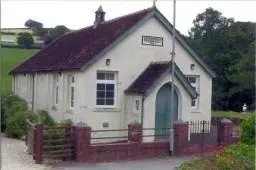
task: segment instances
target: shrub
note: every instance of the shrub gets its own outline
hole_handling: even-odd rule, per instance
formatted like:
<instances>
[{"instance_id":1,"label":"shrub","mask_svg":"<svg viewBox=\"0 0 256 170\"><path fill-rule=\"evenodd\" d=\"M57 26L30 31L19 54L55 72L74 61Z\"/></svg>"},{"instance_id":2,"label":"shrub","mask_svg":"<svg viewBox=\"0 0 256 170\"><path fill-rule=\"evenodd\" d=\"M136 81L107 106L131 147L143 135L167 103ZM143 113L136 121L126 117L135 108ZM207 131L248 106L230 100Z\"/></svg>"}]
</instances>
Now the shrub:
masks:
<instances>
[{"instance_id":1,"label":"shrub","mask_svg":"<svg viewBox=\"0 0 256 170\"><path fill-rule=\"evenodd\" d=\"M22 110L18 111L17 110L16 114L11 117L9 117L6 121L6 129L5 131L8 136L16 138L20 138L25 135L26 131L25 133L25 123L26 111L20 111Z\"/></svg>"},{"instance_id":2,"label":"shrub","mask_svg":"<svg viewBox=\"0 0 256 170\"><path fill-rule=\"evenodd\" d=\"M256 116L254 115L252 116L251 116L244 121L241 125L242 132L241 137L241 142L242 142L249 145L255 145L255 120Z\"/></svg>"},{"instance_id":3,"label":"shrub","mask_svg":"<svg viewBox=\"0 0 256 170\"><path fill-rule=\"evenodd\" d=\"M255 148L252 146L244 144L237 144L228 147L222 152L213 156L208 157L206 156L193 160L184 162L178 169L181 170L203 170L207 169L212 170L253 170L255 167Z\"/></svg>"},{"instance_id":4,"label":"shrub","mask_svg":"<svg viewBox=\"0 0 256 170\"><path fill-rule=\"evenodd\" d=\"M7 32L1 31L2 32L0 34L5 35L16 35L16 33L14 32Z\"/></svg>"},{"instance_id":5,"label":"shrub","mask_svg":"<svg viewBox=\"0 0 256 170\"><path fill-rule=\"evenodd\" d=\"M58 123L59 126L72 126L73 124L72 120L68 119L67 120L63 120Z\"/></svg>"},{"instance_id":6,"label":"shrub","mask_svg":"<svg viewBox=\"0 0 256 170\"><path fill-rule=\"evenodd\" d=\"M229 147L222 153L216 157L216 162L218 166L221 169L228 169L233 170L231 169L247 170L254 169L255 165L254 163L255 159L254 153L255 155L255 150L252 146L244 144L236 144L238 145L233 145Z\"/></svg>"},{"instance_id":7,"label":"shrub","mask_svg":"<svg viewBox=\"0 0 256 170\"><path fill-rule=\"evenodd\" d=\"M23 33L19 33L17 39L18 46L19 45L23 47L26 48L32 47L31 46L34 42L32 35L29 33L25 32Z\"/></svg>"},{"instance_id":8,"label":"shrub","mask_svg":"<svg viewBox=\"0 0 256 170\"><path fill-rule=\"evenodd\" d=\"M29 111L28 111L25 118L27 119L34 124L37 124L35 123L39 122L39 115L34 113L35 112Z\"/></svg>"},{"instance_id":9,"label":"shrub","mask_svg":"<svg viewBox=\"0 0 256 170\"><path fill-rule=\"evenodd\" d=\"M51 117L47 111L43 110L40 110L36 113L38 113L39 119L39 120L43 125L52 126L56 125L56 124L55 120Z\"/></svg>"},{"instance_id":10,"label":"shrub","mask_svg":"<svg viewBox=\"0 0 256 170\"><path fill-rule=\"evenodd\" d=\"M28 109L27 105L25 101L19 97L11 93L5 93L1 94L1 131L4 131L6 128L7 119L14 116L16 113L17 112L23 111L27 111Z\"/></svg>"}]
</instances>

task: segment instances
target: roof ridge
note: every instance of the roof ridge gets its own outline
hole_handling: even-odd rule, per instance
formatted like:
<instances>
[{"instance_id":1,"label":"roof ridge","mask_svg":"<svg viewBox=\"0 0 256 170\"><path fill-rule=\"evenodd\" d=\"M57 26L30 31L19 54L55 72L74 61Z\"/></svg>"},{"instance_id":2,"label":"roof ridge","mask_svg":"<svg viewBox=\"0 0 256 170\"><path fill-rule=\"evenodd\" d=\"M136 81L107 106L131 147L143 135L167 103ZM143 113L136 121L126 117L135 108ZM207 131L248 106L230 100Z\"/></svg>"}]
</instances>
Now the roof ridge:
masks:
<instances>
[{"instance_id":1,"label":"roof ridge","mask_svg":"<svg viewBox=\"0 0 256 170\"><path fill-rule=\"evenodd\" d=\"M117 17L106 21L101 24L111 23L112 22L123 18L126 17L133 15L135 15L143 12L148 11L154 8L152 7L151 7L141 10L136 11L128 14Z\"/></svg>"},{"instance_id":2,"label":"roof ridge","mask_svg":"<svg viewBox=\"0 0 256 170\"><path fill-rule=\"evenodd\" d=\"M168 60L164 60L162 61L154 61L150 63L150 65L159 64L167 64L171 62Z\"/></svg>"},{"instance_id":3,"label":"roof ridge","mask_svg":"<svg viewBox=\"0 0 256 170\"><path fill-rule=\"evenodd\" d=\"M148 10L148 11L154 8L155 7L151 7L141 10L136 11L128 14L113 18L102 23L100 25L108 24L112 22L116 21L129 16L138 14L144 12ZM80 29L68 32L64 35L66 35L74 33L85 30L91 27L93 27L93 23L92 25L89 25L85 27L81 28Z\"/></svg>"}]
</instances>

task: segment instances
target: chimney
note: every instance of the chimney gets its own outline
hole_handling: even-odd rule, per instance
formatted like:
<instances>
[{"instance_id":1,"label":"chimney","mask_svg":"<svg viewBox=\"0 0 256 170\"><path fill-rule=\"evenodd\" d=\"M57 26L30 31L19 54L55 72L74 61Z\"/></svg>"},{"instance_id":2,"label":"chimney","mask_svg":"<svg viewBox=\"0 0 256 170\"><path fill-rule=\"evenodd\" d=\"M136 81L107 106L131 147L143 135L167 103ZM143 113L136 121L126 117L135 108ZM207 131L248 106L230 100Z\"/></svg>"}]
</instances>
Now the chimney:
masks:
<instances>
[{"instance_id":1,"label":"chimney","mask_svg":"<svg viewBox=\"0 0 256 170\"><path fill-rule=\"evenodd\" d=\"M98 27L97 26L105 21L105 12L103 10L101 4L95 13L95 14L94 28Z\"/></svg>"}]
</instances>

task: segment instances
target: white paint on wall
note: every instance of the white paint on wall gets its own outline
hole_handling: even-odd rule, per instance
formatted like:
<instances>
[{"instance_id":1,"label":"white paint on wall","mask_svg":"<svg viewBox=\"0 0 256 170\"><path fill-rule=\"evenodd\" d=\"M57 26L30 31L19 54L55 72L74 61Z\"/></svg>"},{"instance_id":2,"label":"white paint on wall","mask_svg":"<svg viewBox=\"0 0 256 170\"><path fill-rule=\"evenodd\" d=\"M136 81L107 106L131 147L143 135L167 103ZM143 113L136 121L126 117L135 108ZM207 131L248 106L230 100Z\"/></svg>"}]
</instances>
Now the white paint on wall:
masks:
<instances>
[{"instance_id":1,"label":"white paint on wall","mask_svg":"<svg viewBox=\"0 0 256 170\"><path fill-rule=\"evenodd\" d=\"M152 61L163 61L170 60L170 53L172 45L172 38L170 34L155 18L152 18L135 30L133 33L123 40L106 54L83 72L62 72L60 80L60 103L54 110L53 93L53 73L35 75L35 109L47 109L56 120L60 120L70 118L76 123L81 121L85 122L94 129L103 129L102 123L107 120L110 122L109 129L114 129L127 128L130 118L127 114L131 113L132 108L131 99L127 98L124 92L130 85ZM178 81L175 81L180 91L181 97L180 117L184 120L209 120L211 116L211 109L212 79L194 59L177 43L176 48L176 62L184 74L189 75L195 75L200 76L200 82L199 109L193 111L190 107L190 97L181 86ZM96 106L96 70L117 71L117 87L116 106L113 108L101 108ZM144 105L144 127L154 127L154 121L153 117L154 111L156 93L160 86L158 86L145 98ZM31 76L25 76L18 74L15 78L15 93L29 102L31 101L31 83L27 86L27 81L31 82ZM73 110L69 110L68 103L67 77L71 74L75 76L75 101ZM141 44L142 35L162 37L164 43L163 47L150 46ZM110 59L110 65L105 65L105 59ZM190 64L195 64L195 69L190 71ZM171 81L167 77L161 82Z\"/></svg>"}]
</instances>

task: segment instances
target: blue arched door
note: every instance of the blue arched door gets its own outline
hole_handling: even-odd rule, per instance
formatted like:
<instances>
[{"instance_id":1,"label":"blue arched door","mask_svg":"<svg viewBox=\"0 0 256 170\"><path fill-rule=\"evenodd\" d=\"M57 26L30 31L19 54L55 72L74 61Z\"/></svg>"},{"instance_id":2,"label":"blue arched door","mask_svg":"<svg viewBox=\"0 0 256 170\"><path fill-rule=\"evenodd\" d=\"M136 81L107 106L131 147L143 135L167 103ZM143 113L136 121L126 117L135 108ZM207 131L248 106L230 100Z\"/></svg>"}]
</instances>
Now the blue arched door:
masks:
<instances>
[{"instance_id":1,"label":"blue arched door","mask_svg":"<svg viewBox=\"0 0 256 170\"><path fill-rule=\"evenodd\" d=\"M167 84L164 84L159 90L156 97L155 116L155 127L156 129L163 128L167 128L171 127L174 121L178 119L178 96L176 90L174 90L174 99L172 111L171 110L171 85ZM166 134L166 133L169 134L169 131L157 130L156 131L156 135L158 136ZM156 137L159 138L165 138L163 137Z\"/></svg>"}]
</instances>

